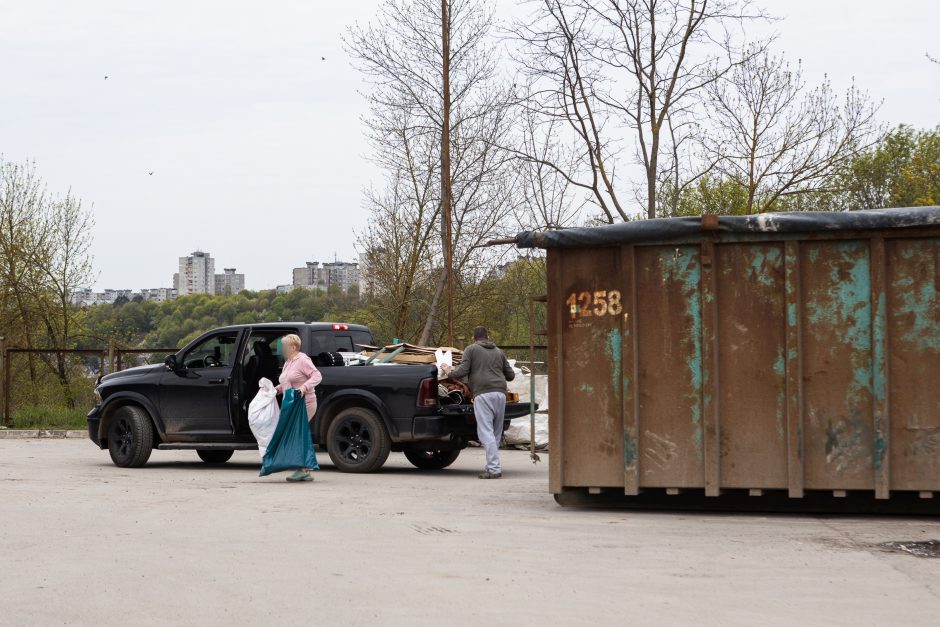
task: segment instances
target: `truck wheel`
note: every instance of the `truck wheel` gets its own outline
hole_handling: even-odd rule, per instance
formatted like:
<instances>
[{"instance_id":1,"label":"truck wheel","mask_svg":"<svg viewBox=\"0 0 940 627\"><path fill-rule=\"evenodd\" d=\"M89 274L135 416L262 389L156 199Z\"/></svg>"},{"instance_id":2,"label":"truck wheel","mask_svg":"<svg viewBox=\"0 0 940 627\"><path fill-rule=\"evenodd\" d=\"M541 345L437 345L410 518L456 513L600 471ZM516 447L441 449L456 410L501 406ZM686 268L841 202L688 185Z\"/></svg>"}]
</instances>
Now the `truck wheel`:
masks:
<instances>
[{"instance_id":1,"label":"truck wheel","mask_svg":"<svg viewBox=\"0 0 940 627\"><path fill-rule=\"evenodd\" d=\"M116 410L108 430L108 446L110 455L113 462L117 466L127 468L144 466L150 457L153 447L153 426L149 415L140 407L132 405L125 405Z\"/></svg>"},{"instance_id":2,"label":"truck wheel","mask_svg":"<svg viewBox=\"0 0 940 627\"><path fill-rule=\"evenodd\" d=\"M327 434L328 452L333 464L342 472L363 473L373 472L382 467L389 455L391 448L390 438L379 416L369 409L355 407L342 410L331 423Z\"/></svg>"},{"instance_id":3,"label":"truck wheel","mask_svg":"<svg viewBox=\"0 0 940 627\"><path fill-rule=\"evenodd\" d=\"M420 469L429 470L439 470L448 467L456 460L460 453L459 449L454 450L435 450L431 451L411 450L403 451L406 458L415 466Z\"/></svg>"},{"instance_id":4,"label":"truck wheel","mask_svg":"<svg viewBox=\"0 0 940 627\"><path fill-rule=\"evenodd\" d=\"M197 454L201 460L209 464L221 464L227 462L234 455L234 450L197 450Z\"/></svg>"}]
</instances>

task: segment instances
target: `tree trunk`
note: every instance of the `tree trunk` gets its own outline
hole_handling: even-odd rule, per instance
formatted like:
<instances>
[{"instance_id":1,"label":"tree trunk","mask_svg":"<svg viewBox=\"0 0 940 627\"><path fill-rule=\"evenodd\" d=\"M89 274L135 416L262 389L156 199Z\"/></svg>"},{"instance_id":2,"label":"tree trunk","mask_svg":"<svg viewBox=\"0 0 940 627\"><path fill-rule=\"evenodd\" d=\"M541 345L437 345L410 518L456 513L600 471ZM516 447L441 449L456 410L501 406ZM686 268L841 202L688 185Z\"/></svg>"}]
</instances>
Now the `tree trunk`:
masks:
<instances>
[{"instance_id":1,"label":"tree trunk","mask_svg":"<svg viewBox=\"0 0 940 627\"><path fill-rule=\"evenodd\" d=\"M430 340L430 334L435 323L439 306L448 277L448 273L445 268L442 273L433 297L429 310L424 329L419 340L419 345L426 346Z\"/></svg>"}]
</instances>

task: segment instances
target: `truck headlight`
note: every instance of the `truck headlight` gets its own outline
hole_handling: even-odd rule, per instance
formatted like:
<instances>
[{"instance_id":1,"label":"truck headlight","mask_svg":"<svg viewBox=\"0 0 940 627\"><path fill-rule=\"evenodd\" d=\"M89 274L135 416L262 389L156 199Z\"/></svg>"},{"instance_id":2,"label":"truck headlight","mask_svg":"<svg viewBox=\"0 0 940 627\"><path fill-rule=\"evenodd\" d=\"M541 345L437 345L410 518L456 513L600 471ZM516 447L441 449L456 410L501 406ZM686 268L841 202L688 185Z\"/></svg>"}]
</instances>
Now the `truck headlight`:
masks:
<instances>
[{"instance_id":1,"label":"truck headlight","mask_svg":"<svg viewBox=\"0 0 940 627\"><path fill-rule=\"evenodd\" d=\"M100 391L98 387L94 388L94 393L95 405L100 405L102 402L102 397Z\"/></svg>"}]
</instances>

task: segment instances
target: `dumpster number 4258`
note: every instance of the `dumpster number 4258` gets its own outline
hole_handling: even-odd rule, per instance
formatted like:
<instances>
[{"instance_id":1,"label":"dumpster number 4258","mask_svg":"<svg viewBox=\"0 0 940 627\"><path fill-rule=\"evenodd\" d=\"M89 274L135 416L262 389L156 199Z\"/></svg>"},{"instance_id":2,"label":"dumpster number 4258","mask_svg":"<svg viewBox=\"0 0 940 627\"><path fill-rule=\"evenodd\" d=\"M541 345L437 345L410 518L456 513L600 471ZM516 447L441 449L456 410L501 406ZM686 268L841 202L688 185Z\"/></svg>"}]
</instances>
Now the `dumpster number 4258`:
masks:
<instances>
[{"instance_id":1,"label":"dumpster number 4258","mask_svg":"<svg viewBox=\"0 0 940 627\"><path fill-rule=\"evenodd\" d=\"M617 290L603 291L586 292L572 292L565 302L569 309L571 319L582 317L613 315L619 315L622 311L621 292Z\"/></svg>"}]
</instances>

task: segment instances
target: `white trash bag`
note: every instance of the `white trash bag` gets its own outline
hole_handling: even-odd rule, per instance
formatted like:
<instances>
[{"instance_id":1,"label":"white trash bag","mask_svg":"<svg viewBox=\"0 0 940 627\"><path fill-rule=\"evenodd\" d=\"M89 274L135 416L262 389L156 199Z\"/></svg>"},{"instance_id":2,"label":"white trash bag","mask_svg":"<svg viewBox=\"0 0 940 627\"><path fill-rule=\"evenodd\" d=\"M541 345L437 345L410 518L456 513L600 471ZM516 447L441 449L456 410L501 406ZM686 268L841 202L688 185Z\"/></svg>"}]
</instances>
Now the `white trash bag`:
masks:
<instances>
[{"instance_id":1,"label":"white trash bag","mask_svg":"<svg viewBox=\"0 0 940 627\"><path fill-rule=\"evenodd\" d=\"M260 378L259 383L259 391L249 404L248 419L250 428L258 443L258 451L263 460L266 449L276 429L280 413L276 398L277 392L272 382L266 378Z\"/></svg>"},{"instance_id":2,"label":"white trash bag","mask_svg":"<svg viewBox=\"0 0 940 627\"><path fill-rule=\"evenodd\" d=\"M504 434L506 444L513 447L528 449L532 439L531 432L531 418L527 416L511 420L510 425L506 430ZM548 432L548 416L544 414L536 414L535 419L535 449L543 449L547 447L549 443Z\"/></svg>"},{"instance_id":3,"label":"white trash bag","mask_svg":"<svg viewBox=\"0 0 940 627\"><path fill-rule=\"evenodd\" d=\"M446 379L447 375L442 367L445 365L452 368L453 364L453 355L451 351L439 348L435 350L435 357L438 370L438 379Z\"/></svg>"}]
</instances>

